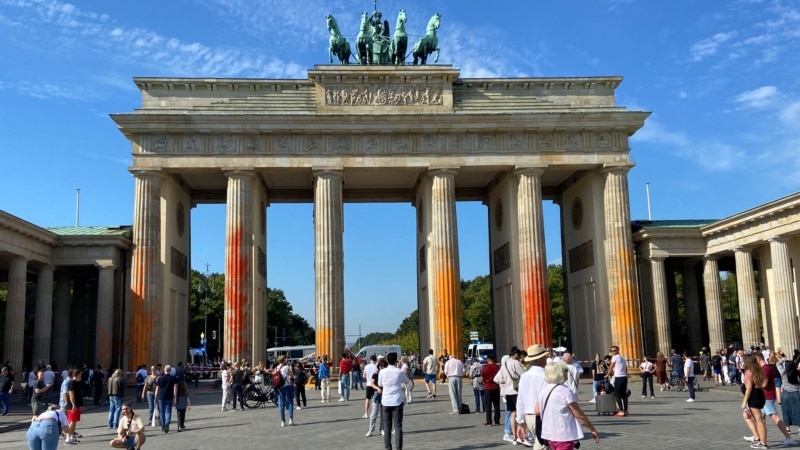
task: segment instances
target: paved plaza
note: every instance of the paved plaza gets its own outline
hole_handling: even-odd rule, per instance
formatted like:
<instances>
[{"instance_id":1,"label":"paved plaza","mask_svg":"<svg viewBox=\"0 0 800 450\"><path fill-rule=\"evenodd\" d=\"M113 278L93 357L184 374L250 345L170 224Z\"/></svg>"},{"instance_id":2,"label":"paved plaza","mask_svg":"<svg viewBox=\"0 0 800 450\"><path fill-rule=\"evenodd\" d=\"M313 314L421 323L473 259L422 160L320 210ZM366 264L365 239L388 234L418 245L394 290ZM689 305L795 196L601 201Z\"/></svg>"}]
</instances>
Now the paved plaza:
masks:
<instances>
[{"instance_id":1,"label":"paved plaza","mask_svg":"<svg viewBox=\"0 0 800 450\"><path fill-rule=\"evenodd\" d=\"M261 449L278 447L283 450L303 449L382 449L382 436L365 437L368 421L361 418L363 411L363 390L353 391L350 402L320 403L319 391L308 390L308 409L294 410L296 426L280 427L277 407L222 413L219 406L220 391L211 389L210 382L205 382L191 392L193 408L187 413L186 432L163 434L158 427L148 429L148 439L144 448L193 449ZM750 446L741 438L748 432L740 416L740 394L737 387L714 387L712 382L700 382L711 391L699 392L695 403L686 403L686 392L656 392L656 399L640 397L640 383L631 383L632 396L629 417L596 416L593 404L588 403L590 384L581 384L581 406L601 433L600 446L584 439L581 448L648 449L744 449ZM438 385L438 399L427 400L419 379L414 392L417 398L405 408L404 447L408 449L474 449L501 448L512 444L502 441L502 427L485 427L483 415L449 415L450 404L445 385ZM107 429L107 407L90 407L86 411L78 429L83 436L79 445L70 447L62 443L59 448L106 449L115 432ZM18 399L10 415L0 418L0 449L25 449L27 408ZM776 447L782 439L774 425L768 423L769 444ZM146 405L133 403L136 412L147 415ZM471 388L464 398L474 409Z\"/></svg>"}]
</instances>

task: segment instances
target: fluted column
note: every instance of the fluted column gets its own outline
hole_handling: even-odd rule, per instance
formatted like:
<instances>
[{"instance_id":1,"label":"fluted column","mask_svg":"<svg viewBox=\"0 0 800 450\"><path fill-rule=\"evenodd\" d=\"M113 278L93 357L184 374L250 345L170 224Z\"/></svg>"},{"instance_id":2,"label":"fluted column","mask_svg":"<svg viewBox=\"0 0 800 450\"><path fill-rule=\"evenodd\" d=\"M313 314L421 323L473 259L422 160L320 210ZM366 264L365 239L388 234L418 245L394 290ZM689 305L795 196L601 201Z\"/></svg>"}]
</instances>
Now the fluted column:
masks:
<instances>
[{"instance_id":1,"label":"fluted column","mask_svg":"<svg viewBox=\"0 0 800 450\"><path fill-rule=\"evenodd\" d=\"M235 360L245 357L250 358L252 353L251 329L252 285L252 274L254 265L252 248L253 244L253 215L252 198L255 175L252 171L230 171L225 174L228 178L227 195L225 293L224 324L224 358Z\"/></svg>"},{"instance_id":2,"label":"fluted column","mask_svg":"<svg viewBox=\"0 0 800 450\"><path fill-rule=\"evenodd\" d=\"M27 268L27 259L20 257L15 257L10 261L6 307L4 343L4 359L10 362L13 369L21 373L23 355L26 296Z\"/></svg>"},{"instance_id":3,"label":"fluted column","mask_svg":"<svg viewBox=\"0 0 800 450\"><path fill-rule=\"evenodd\" d=\"M737 289L742 337L743 344L745 348L755 345L761 341L760 324L760 309L755 287L751 250L746 248L737 248L734 253L735 255L736 271Z\"/></svg>"},{"instance_id":4,"label":"fluted column","mask_svg":"<svg viewBox=\"0 0 800 450\"><path fill-rule=\"evenodd\" d=\"M688 349L692 355L698 354L702 345L699 294L696 271L695 269L696 261L686 261L682 266L684 304L688 338Z\"/></svg>"},{"instance_id":5,"label":"fluted column","mask_svg":"<svg viewBox=\"0 0 800 450\"><path fill-rule=\"evenodd\" d=\"M161 324L161 305L162 301L160 289L162 282L163 272L161 268L161 182L164 174L154 171L134 171L135 187L132 261L131 272L131 316L129 369L134 369L133 365L143 362L150 362L160 360L159 347L160 340L158 334Z\"/></svg>"},{"instance_id":6,"label":"fluted column","mask_svg":"<svg viewBox=\"0 0 800 450\"><path fill-rule=\"evenodd\" d=\"M655 317L656 339L656 349L665 355L669 355L672 343L671 334L671 329L665 266L663 257L654 257L650 259L652 286L654 301Z\"/></svg>"},{"instance_id":7,"label":"fluted column","mask_svg":"<svg viewBox=\"0 0 800 450\"><path fill-rule=\"evenodd\" d=\"M112 355L113 329L114 293L114 274L115 266L109 262L98 262L97 266L99 271L98 285L97 308L95 343L95 364L104 364L104 367L110 367Z\"/></svg>"},{"instance_id":8,"label":"fluted column","mask_svg":"<svg viewBox=\"0 0 800 450\"><path fill-rule=\"evenodd\" d=\"M705 296L707 321L709 338L709 350L712 352L719 349L725 348L724 323L724 319L722 311L722 301L720 283L720 279L717 259L710 257L704 257L704 274L703 279Z\"/></svg>"},{"instance_id":9,"label":"fluted column","mask_svg":"<svg viewBox=\"0 0 800 450\"><path fill-rule=\"evenodd\" d=\"M56 290L55 301L53 327L52 353L53 358L59 367L65 367L68 362L68 354L70 342L69 335L70 307L71 279L68 272L59 270L56 282Z\"/></svg>"},{"instance_id":10,"label":"fluted column","mask_svg":"<svg viewBox=\"0 0 800 450\"><path fill-rule=\"evenodd\" d=\"M434 321L433 349L447 349L456 355L463 342L461 319L462 315L462 306L460 300L460 275L454 179L457 171L448 169L437 169L430 172L432 182L431 195L430 275L433 281L432 297Z\"/></svg>"},{"instance_id":11,"label":"fluted column","mask_svg":"<svg viewBox=\"0 0 800 450\"><path fill-rule=\"evenodd\" d=\"M520 289L522 318L522 344L526 346L536 343L548 346L552 343L552 332L548 285L547 280L547 266L542 207L541 176L545 168L526 168L515 171L518 183L517 198L519 264L520 268Z\"/></svg>"},{"instance_id":12,"label":"fluted column","mask_svg":"<svg viewBox=\"0 0 800 450\"><path fill-rule=\"evenodd\" d=\"M51 358L50 345L51 340L53 311L53 282L54 266L47 265L40 268L37 279L37 294L34 323L33 348L33 362L43 361L48 364Z\"/></svg>"},{"instance_id":13,"label":"fluted column","mask_svg":"<svg viewBox=\"0 0 800 450\"><path fill-rule=\"evenodd\" d=\"M793 292L791 264L788 249L787 238L774 238L769 240L772 265L774 286L772 290L770 299L772 314L776 321L772 328L775 333L775 342L770 343L773 348L781 347L785 349L795 349L800 347L798 336L798 321Z\"/></svg>"},{"instance_id":14,"label":"fluted column","mask_svg":"<svg viewBox=\"0 0 800 450\"><path fill-rule=\"evenodd\" d=\"M644 352L641 328L641 319L635 274L635 266L631 228L627 174L630 166L609 166L603 169L605 176L604 194L605 230L605 260L608 278L612 344L620 347L620 354L629 359L635 359Z\"/></svg>"},{"instance_id":15,"label":"fluted column","mask_svg":"<svg viewBox=\"0 0 800 450\"><path fill-rule=\"evenodd\" d=\"M315 179L314 216L315 244L315 296L316 318L316 345L318 354L331 356L335 362L345 347L344 322L344 288L343 221L342 172L338 170L324 170L314 172Z\"/></svg>"}]
</instances>

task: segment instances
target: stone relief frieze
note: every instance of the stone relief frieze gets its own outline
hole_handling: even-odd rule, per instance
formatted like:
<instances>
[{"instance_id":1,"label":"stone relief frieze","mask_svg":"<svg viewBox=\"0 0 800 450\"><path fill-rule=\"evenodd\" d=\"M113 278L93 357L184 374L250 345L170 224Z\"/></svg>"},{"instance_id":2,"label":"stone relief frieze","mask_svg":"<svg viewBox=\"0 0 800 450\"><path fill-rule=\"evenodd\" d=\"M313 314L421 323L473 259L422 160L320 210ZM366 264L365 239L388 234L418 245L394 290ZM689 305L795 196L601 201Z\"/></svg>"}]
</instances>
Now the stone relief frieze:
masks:
<instances>
[{"instance_id":1,"label":"stone relief frieze","mask_svg":"<svg viewBox=\"0 0 800 450\"><path fill-rule=\"evenodd\" d=\"M329 85L324 87L324 97L326 105L335 106L406 106L429 105L443 105L442 87L437 85L405 84L383 84L379 85L358 86L352 85Z\"/></svg>"},{"instance_id":2,"label":"stone relief frieze","mask_svg":"<svg viewBox=\"0 0 800 450\"><path fill-rule=\"evenodd\" d=\"M443 134L436 133L383 135L379 134L348 135L282 134L246 135L158 135L144 136L139 140L142 144L138 151L143 153L180 154L192 155L267 154L301 155L306 154L357 155L365 154L374 155L409 154L458 154L462 152L496 153L500 152L515 153L543 152L620 151L628 149L627 136L623 133L609 131L591 132L572 132L568 131L538 132L525 132L495 133L465 133Z\"/></svg>"}]
</instances>

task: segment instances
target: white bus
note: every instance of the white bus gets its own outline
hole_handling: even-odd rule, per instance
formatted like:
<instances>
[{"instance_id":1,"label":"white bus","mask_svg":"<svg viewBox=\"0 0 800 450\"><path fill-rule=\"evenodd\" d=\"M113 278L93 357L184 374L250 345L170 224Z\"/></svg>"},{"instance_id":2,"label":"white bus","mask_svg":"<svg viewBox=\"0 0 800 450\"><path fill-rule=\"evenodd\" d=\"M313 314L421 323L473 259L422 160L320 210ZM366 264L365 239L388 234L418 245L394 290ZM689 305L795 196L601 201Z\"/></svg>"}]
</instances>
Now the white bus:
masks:
<instances>
[{"instance_id":1,"label":"white bus","mask_svg":"<svg viewBox=\"0 0 800 450\"><path fill-rule=\"evenodd\" d=\"M289 361L303 360L310 356L314 355L316 351L316 345L303 345L301 346L293 346L275 347L267 349L267 360L273 362L277 360L280 355L285 355Z\"/></svg>"}]
</instances>

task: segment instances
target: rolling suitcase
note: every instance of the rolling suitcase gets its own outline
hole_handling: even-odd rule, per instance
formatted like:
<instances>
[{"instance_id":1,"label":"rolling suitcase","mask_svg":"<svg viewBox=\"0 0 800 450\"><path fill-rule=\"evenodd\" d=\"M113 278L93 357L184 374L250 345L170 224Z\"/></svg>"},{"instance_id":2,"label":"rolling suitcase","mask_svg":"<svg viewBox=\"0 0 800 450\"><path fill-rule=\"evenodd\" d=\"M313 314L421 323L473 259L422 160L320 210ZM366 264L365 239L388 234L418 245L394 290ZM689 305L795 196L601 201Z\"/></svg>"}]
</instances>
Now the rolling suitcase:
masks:
<instances>
[{"instance_id":1,"label":"rolling suitcase","mask_svg":"<svg viewBox=\"0 0 800 450\"><path fill-rule=\"evenodd\" d=\"M616 407L615 396L612 394L601 393L596 396L596 407L597 415L605 415L612 414L612 415L616 413Z\"/></svg>"}]
</instances>

